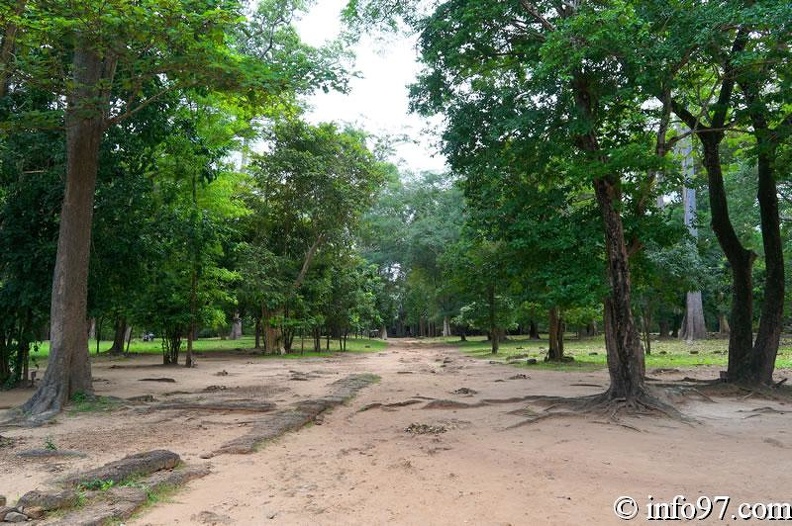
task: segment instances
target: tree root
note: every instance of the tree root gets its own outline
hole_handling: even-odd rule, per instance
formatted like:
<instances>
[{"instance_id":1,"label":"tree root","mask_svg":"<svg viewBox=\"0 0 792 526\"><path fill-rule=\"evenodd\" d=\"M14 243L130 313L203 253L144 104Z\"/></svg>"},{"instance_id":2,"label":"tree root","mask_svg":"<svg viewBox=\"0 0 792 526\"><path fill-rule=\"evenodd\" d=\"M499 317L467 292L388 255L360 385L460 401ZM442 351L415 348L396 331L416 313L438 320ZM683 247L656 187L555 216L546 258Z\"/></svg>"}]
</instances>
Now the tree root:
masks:
<instances>
[{"instance_id":1,"label":"tree root","mask_svg":"<svg viewBox=\"0 0 792 526\"><path fill-rule=\"evenodd\" d=\"M606 421L598 420L593 421L597 423L618 425L639 432L644 432L639 428L623 421L621 417L626 416L659 416L692 425L695 421L684 415L671 405L648 393L643 394L631 400L624 398L614 398L607 392L598 394L580 397L567 398L555 396L544 396L540 395L524 397L524 401L531 401L545 406L541 413L528 408L524 408L511 413L529 417L507 428L511 429L528 425L550 418L560 418L602 416L606 417Z\"/></svg>"}]
</instances>

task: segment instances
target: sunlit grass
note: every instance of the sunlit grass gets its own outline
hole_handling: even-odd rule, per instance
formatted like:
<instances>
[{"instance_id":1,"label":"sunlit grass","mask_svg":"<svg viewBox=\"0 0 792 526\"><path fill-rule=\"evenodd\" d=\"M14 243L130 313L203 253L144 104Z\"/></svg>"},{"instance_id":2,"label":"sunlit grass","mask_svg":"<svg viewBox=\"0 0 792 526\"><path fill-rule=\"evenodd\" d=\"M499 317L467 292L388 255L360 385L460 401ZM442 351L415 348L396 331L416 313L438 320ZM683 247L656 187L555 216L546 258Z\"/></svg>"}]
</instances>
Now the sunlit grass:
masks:
<instances>
[{"instance_id":1,"label":"sunlit grass","mask_svg":"<svg viewBox=\"0 0 792 526\"><path fill-rule=\"evenodd\" d=\"M502 361L514 361L518 356L522 364L532 357L538 362L530 366L559 370L599 369L607 367L607 359L604 338L600 336L580 340L570 334L564 343L564 355L574 358L574 361L559 364L544 362L548 347L547 339L533 340L522 337L510 337L508 341L501 343L498 355L493 355L488 341L483 337L473 337L462 343L457 339L445 339L444 341L458 347L470 355L484 359ZM715 366L726 367L727 363L728 339L710 339L689 343L675 339L665 339L651 341L651 354L646 356L646 368L681 368L701 366ZM792 369L792 340L783 337L776 362L777 369Z\"/></svg>"},{"instance_id":2,"label":"sunlit grass","mask_svg":"<svg viewBox=\"0 0 792 526\"><path fill-rule=\"evenodd\" d=\"M193 342L193 349L196 353L232 351L255 351L255 340L253 336L243 336L242 338L234 340L215 338L206 338L198 339ZM387 343L379 339L358 338L350 337L346 343L346 352L375 352L386 348ZM306 339L302 344L298 338L294 341L291 354L283 355L282 358L298 358L302 356L326 356L328 351L326 347L326 341L323 337L321 343L322 353L309 352L309 349L313 349L313 340ZM129 343L129 354L162 354L162 344L161 339L157 338L153 341L145 342L136 338ZM38 351L31 350L31 356L34 360L45 359L49 356L49 341L38 343ZM112 341L100 341L98 347L100 356L112 346ZM339 341L336 339L330 341L329 352L340 352ZM97 343L94 339L89 344L89 353L94 357L97 353ZM186 349L187 341L183 339L181 349L183 353Z\"/></svg>"}]
</instances>

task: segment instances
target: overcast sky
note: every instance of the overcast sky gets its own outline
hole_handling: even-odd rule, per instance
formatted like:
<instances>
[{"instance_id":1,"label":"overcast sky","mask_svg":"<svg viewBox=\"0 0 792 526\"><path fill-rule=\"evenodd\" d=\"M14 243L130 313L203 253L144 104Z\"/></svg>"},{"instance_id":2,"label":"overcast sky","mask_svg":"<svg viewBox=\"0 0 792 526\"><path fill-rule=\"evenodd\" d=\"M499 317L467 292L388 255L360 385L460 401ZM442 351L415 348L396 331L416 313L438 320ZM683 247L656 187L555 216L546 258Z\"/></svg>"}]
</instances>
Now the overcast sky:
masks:
<instances>
[{"instance_id":1,"label":"overcast sky","mask_svg":"<svg viewBox=\"0 0 792 526\"><path fill-rule=\"evenodd\" d=\"M429 121L408 113L408 94L407 85L413 82L419 69L415 59L416 53L414 40L398 37L388 37L387 43L380 42L370 37L364 37L354 51L356 55L355 69L360 72L361 78L352 79L348 96L333 92L326 94L320 93L308 100L313 109L309 115L311 122L330 121L351 123L373 134L397 136L406 135L420 144L399 144L394 162L398 162L411 171L445 171L444 159L437 154L431 143L436 142L436 135L425 131L430 127ZM337 36L341 28L339 17L346 0L317 0L315 7L296 24L303 40L310 45L319 46Z\"/></svg>"}]
</instances>

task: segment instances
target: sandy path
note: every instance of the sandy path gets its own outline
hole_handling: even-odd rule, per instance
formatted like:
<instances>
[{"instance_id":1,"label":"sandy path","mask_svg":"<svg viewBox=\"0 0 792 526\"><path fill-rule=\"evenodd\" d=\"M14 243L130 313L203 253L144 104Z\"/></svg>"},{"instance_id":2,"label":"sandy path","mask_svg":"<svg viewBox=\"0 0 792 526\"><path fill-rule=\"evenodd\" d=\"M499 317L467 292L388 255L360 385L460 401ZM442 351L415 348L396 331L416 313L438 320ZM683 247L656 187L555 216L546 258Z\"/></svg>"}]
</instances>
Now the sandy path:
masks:
<instances>
[{"instance_id":1,"label":"sandy path","mask_svg":"<svg viewBox=\"0 0 792 526\"><path fill-rule=\"evenodd\" d=\"M406 341L392 343L386 352L295 361L202 358L196 369L114 368L108 362L94 366L102 391L122 396L146 392L162 398L175 385L139 382L140 375L175 377L178 388L189 392L215 386L266 398L284 406L297 400L326 394L330 383L347 374L369 371L382 377L380 382L363 390L354 400L324 416L320 422L265 445L256 454L202 457L245 431L257 415L231 413L161 412L142 414L132 411L67 417L48 429L3 431L4 436L18 440L13 450L33 446L49 435L60 447L86 450L88 458L49 463L22 461L0 447L0 493L10 497L46 482L53 474L103 462L124 454L159 447L174 450L190 463L210 463L213 474L192 483L126 524L155 526L217 524L252 525L371 525L375 524L426 525L539 525L620 524L612 509L615 498L622 495L634 496L642 510L634 522L646 523L647 503L669 500L679 493L694 502L700 496L729 495L733 500L726 514L729 520L740 502L792 501L790 415L754 409L765 407L788 410L782 403L751 399L690 402L680 408L700 421L694 425L650 417L629 419L630 428L609 423L597 417L547 419L527 426L511 427L525 419L513 411L525 408L526 402L492 403L476 407L425 409L429 400L450 400L472 404L484 400L504 400L532 394L582 395L601 391L607 381L606 372L572 373L517 369L469 358L451 349ZM446 432L418 434L405 431L410 429ZM464 387L476 394L453 393ZM717 524L712 518L698 523Z\"/></svg>"}]
</instances>

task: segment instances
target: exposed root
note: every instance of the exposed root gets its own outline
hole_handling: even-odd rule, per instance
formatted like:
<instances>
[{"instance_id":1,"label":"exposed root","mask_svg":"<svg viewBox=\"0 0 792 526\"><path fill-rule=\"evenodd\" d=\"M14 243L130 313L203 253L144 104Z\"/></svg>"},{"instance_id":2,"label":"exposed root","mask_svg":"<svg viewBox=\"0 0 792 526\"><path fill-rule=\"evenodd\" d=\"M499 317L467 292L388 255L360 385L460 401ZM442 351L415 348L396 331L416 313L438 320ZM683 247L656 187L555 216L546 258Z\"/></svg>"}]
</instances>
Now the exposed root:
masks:
<instances>
[{"instance_id":1,"label":"exposed root","mask_svg":"<svg viewBox=\"0 0 792 526\"><path fill-rule=\"evenodd\" d=\"M517 411L513 414L529 415L529 418L509 427L509 429L531 424L548 418L561 417L587 417L599 415L607 418L607 422L637 431L642 431L638 428L622 421L621 416L660 416L691 425L692 421L671 405L648 393L631 400L623 398L612 398L608 392L598 394L581 397L566 398L554 396L531 396L525 397L525 401L536 402L545 406L542 412L534 412L529 407ZM602 421L596 421L600 423L607 423Z\"/></svg>"},{"instance_id":2,"label":"exposed root","mask_svg":"<svg viewBox=\"0 0 792 526\"><path fill-rule=\"evenodd\" d=\"M562 418L574 416L578 416L576 414L569 412L547 412L545 413L541 413L512 425L505 428L505 430L510 430L529 425L551 418Z\"/></svg>"},{"instance_id":3,"label":"exposed root","mask_svg":"<svg viewBox=\"0 0 792 526\"><path fill-rule=\"evenodd\" d=\"M376 402L368 404L359 409L358 412L362 412L367 411L371 409L379 408L385 410L392 410L399 407L404 407L420 403L422 403L422 400L412 399L403 401L384 404L380 402Z\"/></svg>"},{"instance_id":4,"label":"exposed root","mask_svg":"<svg viewBox=\"0 0 792 526\"><path fill-rule=\"evenodd\" d=\"M712 381L698 387L698 391L702 394L706 394L712 397L739 397L740 400L745 400L752 397L756 397L763 400L769 400L779 402L792 402L792 388L781 383L775 383L771 386L765 386L741 385L737 383L718 381Z\"/></svg>"}]
</instances>

